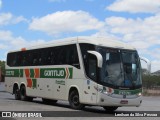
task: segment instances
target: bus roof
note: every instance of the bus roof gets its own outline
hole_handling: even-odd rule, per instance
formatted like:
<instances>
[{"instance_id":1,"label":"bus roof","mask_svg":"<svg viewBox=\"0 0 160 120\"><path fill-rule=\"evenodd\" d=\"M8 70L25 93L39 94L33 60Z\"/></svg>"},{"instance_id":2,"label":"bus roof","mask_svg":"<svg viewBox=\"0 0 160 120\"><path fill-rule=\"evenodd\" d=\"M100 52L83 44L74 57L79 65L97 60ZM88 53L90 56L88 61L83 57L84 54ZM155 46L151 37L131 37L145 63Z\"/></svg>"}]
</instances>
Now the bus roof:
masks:
<instances>
[{"instance_id":1,"label":"bus roof","mask_svg":"<svg viewBox=\"0 0 160 120\"><path fill-rule=\"evenodd\" d=\"M126 43L114 40L112 40L106 37L91 37L82 36L78 37L72 37L63 39L55 40L49 42L45 44L34 46L26 48L21 48L21 50L11 51L9 52L13 52L22 51L36 49L48 47L58 46L65 45L73 44L78 43L86 43L95 45L104 47L117 48L122 49L137 50L134 47Z\"/></svg>"},{"instance_id":2,"label":"bus roof","mask_svg":"<svg viewBox=\"0 0 160 120\"><path fill-rule=\"evenodd\" d=\"M125 49L136 50L134 47L126 43L115 40L112 40L106 37L78 37L78 42L81 43L88 43L100 46L114 48Z\"/></svg>"}]
</instances>

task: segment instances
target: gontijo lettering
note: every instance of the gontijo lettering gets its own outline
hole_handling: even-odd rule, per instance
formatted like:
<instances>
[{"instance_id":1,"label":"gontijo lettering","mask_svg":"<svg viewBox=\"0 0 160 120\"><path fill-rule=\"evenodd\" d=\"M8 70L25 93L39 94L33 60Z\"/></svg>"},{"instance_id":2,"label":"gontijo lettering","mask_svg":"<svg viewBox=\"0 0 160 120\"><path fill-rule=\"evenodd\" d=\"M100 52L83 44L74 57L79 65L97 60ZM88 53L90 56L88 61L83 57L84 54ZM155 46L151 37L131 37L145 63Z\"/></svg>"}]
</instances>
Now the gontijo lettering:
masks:
<instances>
[{"instance_id":1,"label":"gontijo lettering","mask_svg":"<svg viewBox=\"0 0 160 120\"><path fill-rule=\"evenodd\" d=\"M64 76L64 70L58 70L60 71L56 70L45 70L44 72L44 76L54 76L52 77L57 76Z\"/></svg>"},{"instance_id":2,"label":"gontijo lettering","mask_svg":"<svg viewBox=\"0 0 160 120\"><path fill-rule=\"evenodd\" d=\"M73 68L39 68L31 69L25 68L27 69L6 69L6 77L23 77L23 72L25 76L27 78L59 78L72 79L73 75Z\"/></svg>"},{"instance_id":3,"label":"gontijo lettering","mask_svg":"<svg viewBox=\"0 0 160 120\"><path fill-rule=\"evenodd\" d=\"M62 78L65 79L63 78L68 79L72 79L73 73L73 68L43 68L41 69L40 70L40 77L43 78Z\"/></svg>"},{"instance_id":4,"label":"gontijo lettering","mask_svg":"<svg viewBox=\"0 0 160 120\"><path fill-rule=\"evenodd\" d=\"M6 71L6 75L9 76L14 76L14 71Z\"/></svg>"}]
</instances>

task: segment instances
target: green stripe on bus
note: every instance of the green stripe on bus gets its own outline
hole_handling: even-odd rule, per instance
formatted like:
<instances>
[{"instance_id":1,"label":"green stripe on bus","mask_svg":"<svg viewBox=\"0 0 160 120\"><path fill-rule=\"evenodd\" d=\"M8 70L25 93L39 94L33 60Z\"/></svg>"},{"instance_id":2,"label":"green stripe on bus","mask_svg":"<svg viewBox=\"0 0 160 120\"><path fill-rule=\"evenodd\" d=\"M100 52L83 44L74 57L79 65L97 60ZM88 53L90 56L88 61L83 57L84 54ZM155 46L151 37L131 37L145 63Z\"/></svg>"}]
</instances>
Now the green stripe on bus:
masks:
<instances>
[{"instance_id":1,"label":"green stripe on bus","mask_svg":"<svg viewBox=\"0 0 160 120\"><path fill-rule=\"evenodd\" d=\"M57 78L64 79L69 77L69 79L72 79L73 77L73 68L68 68L68 73L65 72L67 72L66 69L67 68L41 68L40 71L40 78ZM22 77L25 75L23 75L24 73L24 69L6 69L6 77ZM34 78L35 76L35 74L34 69L30 69L30 78Z\"/></svg>"},{"instance_id":2,"label":"green stripe on bus","mask_svg":"<svg viewBox=\"0 0 160 120\"><path fill-rule=\"evenodd\" d=\"M45 69L40 69L40 78L65 78L66 75L65 68L43 68Z\"/></svg>"},{"instance_id":3,"label":"green stripe on bus","mask_svg":"<svg viewBox=\"0 0 160 120\"><path fill-rule=\"evenodd\" d=\"M34 78L34 69L30 69L30 78Z\"/></svg>"},{"instance_id":4,"label":"green stripe on bus","mask_svg":"<svg viewBox=\"0 0 160 120\"><path fill-rule=\"evenodd\" d=\"M19 71L20 75L18 76L23 77L23 69L20 69Z\"/></svg>"},{"instance_id":5,"label":"green stripe on bus","mask_svg":"<svg viewBox=\"0 0 160 120\"><path fill-rule=\"evenodd\" d=\"M37 79L32 79L32 88L37 88Z\"/></svg>"},{"instance_id":6,"label":"green stripe on bus","mask_svg":"<svg viewBox=\"0 0 160 120\"><path fill-rule=\"evenodd\" d=\"M19 69L6 69L5 74L6 77L19 77Z\"/></svg>"},{"instance_id":7,"label":"green stripe on bus","mask_svg":"<svg viewBox=\"0 0 160 120\"><path fill-rule=\"evenodd\" d=\"M69 68L69 72L70 74L69 79L72 79L73 75L73 68Z\"/></svg>"},{"instance_id":8,"label":"green stripe on bus","mask_svg":"<svg viewBox=\"0 0 160 120\"><path fill-rule=\"evenodd\" d=\"M67 74L65 68L44 68L40 69L40 78L64 78L62 79L67 78L65 77L69 74ZM73 68L69 68L69 72L68 70L70 76L69 77L71 80L73 76Z\"/></svg>"}]
</instances>

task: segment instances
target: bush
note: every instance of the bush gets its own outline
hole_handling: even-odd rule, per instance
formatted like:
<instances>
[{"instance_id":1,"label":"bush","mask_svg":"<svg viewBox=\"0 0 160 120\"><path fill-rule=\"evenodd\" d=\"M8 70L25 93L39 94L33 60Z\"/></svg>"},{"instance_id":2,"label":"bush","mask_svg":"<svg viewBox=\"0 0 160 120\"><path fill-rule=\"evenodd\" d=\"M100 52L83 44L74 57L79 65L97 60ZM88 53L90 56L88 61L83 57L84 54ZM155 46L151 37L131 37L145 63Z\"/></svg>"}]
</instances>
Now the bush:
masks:
<instances>
[{"instance_id":1,"label":"bush","mask_svg":"<svg viewBox=\"0 0 160 120\"><path fill-rule=\"evenodd\" d=\"M143 75L142 77L143 87L148 88L146 89L150 89L156 86L160 86L160 76L155 76L147 75Z\"/></svg>"}]
</instances>

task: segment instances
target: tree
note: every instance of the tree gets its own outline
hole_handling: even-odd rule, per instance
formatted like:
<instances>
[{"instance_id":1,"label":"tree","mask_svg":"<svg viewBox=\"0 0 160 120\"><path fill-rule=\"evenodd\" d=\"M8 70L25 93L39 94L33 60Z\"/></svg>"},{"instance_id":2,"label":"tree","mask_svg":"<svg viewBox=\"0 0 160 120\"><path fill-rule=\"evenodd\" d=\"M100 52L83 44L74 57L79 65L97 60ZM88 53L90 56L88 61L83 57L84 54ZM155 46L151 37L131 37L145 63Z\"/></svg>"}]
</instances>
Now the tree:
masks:
<instances>
[{"instance_id":1,"label":"tree","mask_svg":"<svg viewBox=\"0 0 160 120\"><path fill-rule=\"evenodd\" d=\"M5 71L5 61L1 61L0 59L0 65L1 71L1 75L2 79L1 77L2 80L0 81L4 81Z\"/></svg>"},{"instance_id":2,"label":"tree","mask_svg":"<svg viewBox=\"0 0 160 120\"><path fill-rule=\"evenodd\" d=\"M142 79L143 81L143 87L144 87L148 89L152 88L156 86L160 86L160 76L148 75L143 75Z\"/></svg>"}]
</instances>

